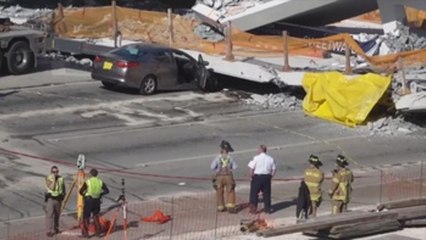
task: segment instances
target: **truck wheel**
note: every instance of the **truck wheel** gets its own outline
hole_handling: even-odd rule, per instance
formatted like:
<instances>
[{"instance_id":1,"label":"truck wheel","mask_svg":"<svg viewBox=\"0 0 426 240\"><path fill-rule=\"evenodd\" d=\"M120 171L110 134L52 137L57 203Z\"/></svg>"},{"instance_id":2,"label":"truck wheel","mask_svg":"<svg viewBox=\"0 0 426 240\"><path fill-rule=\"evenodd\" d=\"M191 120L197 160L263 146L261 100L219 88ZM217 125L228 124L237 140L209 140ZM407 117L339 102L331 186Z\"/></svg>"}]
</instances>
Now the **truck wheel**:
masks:
<instances>
[{"instance_id":1,"label":"truck wheel","mask_svg":"<svg viewBox=\"0 0 426 240\"><path fill-rule=\"evenodd\" d=\"M34 54L27 43L23 41L17 41L12 44L8 51L7 58L7 64L9 72L13 74L22 74L28 72L34 65L35 60L35 56Z\"/></svg>"},{"instance_id":2,"label":"truck wheel","mask_svg":"<svg viewBox=\"0 0 426 240\"><path fill-rule=\"evenodd\" d=\"M153 75L148 75L143 79L139 90L140 94L145 95L151 95L155 93L157 89L157 81L155 76Z\"/></svg>"}]
</instances>

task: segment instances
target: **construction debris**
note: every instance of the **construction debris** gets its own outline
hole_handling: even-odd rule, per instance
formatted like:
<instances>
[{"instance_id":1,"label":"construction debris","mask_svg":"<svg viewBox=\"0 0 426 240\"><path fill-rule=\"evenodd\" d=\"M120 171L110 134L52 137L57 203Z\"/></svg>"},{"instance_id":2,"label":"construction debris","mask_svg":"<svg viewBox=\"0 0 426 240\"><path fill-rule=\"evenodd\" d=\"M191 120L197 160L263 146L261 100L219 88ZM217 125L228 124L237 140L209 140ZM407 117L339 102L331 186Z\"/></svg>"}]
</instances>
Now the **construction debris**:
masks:
<instances>
[{"instance_id":1,"label":"construction debris","mask_svg":"<svg viewBox=\"0 0 426 240\"><path fill-rule=\"evenodd\" d=\"M424 226L426 215L426 204L425 199L411 199L407 200L380 204L377 210L366 212L359 211L351 212L346 212L341 214L318 217L295 225L279 227L258 232L257 236L269 237L297 232L301 231L305 234L328 239L346 239L386 232L398 230L406 226ZM391 207L390 211L385 207ZM385 209L388 211L380 211Z\"/></svg>"},{"instance_id":2,"label":"construction debris","mask_svg":"<svg viewBox=\"0 0 426 240\"><path fill-rule=\"evenodd\" d=\"M335 226L329 229L315 230L307 230L303 232L303 234L328 239L351 239L357 237L370 235L380 233L394 231L401 229L401 227L397 219L378 219L380 220L370 221L367 224L363 222L354 224L348 224Z\"/></svg>"},{"instance_id":3,"label":"construction debris","mask_svg":"<svg viewBox=\"0 0 426 240\"><path fill-rule=\"evenodd\" d=\"M206 5L216 10L219 10L222 16L225 17L232 14L232 15L240 13L248 9L264 3L269 1L271 0L216 0L198 0L198 3L201 3Z\"/></svg>"},{"instance_id":4,"label":"construction debris","mask_svg":"<svg viewBox=\"0 0 426 240\"><path fill-rule=\"evenodd\" d=\"M426 37L419 37L416 33L411 33L409 27L403 25L402 23L396 22L396 27L393 31L388 33L382 37L383 41L380 47L380 55L383 55L407 51L422 49L426 48Z\"/></svg>"},{"instance_id":5,"label":"construction debris","mask_svg":"<svg viewBox=\"0 0 426 240\"><path fill-rule=\"evenodd\" d=\"M51 12L53 10L47 9L36 9L22 8L21 6L17 5L15 6L11 6L6 8L4 7L0 7L0 17L9 17L12 22L17 24L21 24L27 22L27 21L35 19L45 15Z\"/></svg>"},{"instance_id":6,"label":"construction debris","mask_svg":"<svg viewBox=\"0 0 426 240\"><path fill-rule=\"evenodd\" d=\"M413 199L408 199L395 201L383 203L378 205L377 208L378 211L388 210L401 208L408 207L412 207L417 206L426 205L426 198L411 198Z\"/></svg>"},{"instance_id":7,"label":"construction debris","mask_svg":"<svg viewBox=\"0 0 426 240\"><path fill-rule=\"evenodd\" d=\"M224 35L214 28L205 24L198 24L194 29L194 33L204 39L214 42L219 42L223 40L224 40Z\"/></svg>"},{"instance_id":8,"label":"construction debris","mask_svg":"<svg viewBox=\"0 0 426 240\"><path fill-rule=\"evenodd\" d=\"M254 94L251 95L251 98L245 99L244 98L245 103L249 104L258 105L265 109L274 108L278 108L286 110L292 110L301 109L302 100L298 99L294 96L291 96L285 93L280 93L276 94L268 94L264 95Z\"/></svg>"},{"instance_id":9,"label":"construction debris","mask_svg":"<svg viewBox=\"0 0 426 240\"><path fill-rule=\"evenodd\" d=\"M307 230L318 229L327 229L339 225L353 224L365 222L382 220L387 219L395 219L398 215L397 213L387 212L364 212L359 211L355 212L348 212L336 215L332 215L320 217L309 219L304 222L293 225L278 227L265 231L261 231L257 233L258 236L269 237L286 234L298 232L302 232Z\"/></svg>"},{"instance_id":10,"label":"construction debris","mask_svg":"<svg viewBox=\"0 0 426 240\"><path fill-rule=\"evenodd\" d=\"M271 227L270 227L265 219L262 219L258 218L260 219L250 220L241 220L240 225L240 231L243 232L247 232L251 233L264 230L271 229Z\"/></svg>"},{"instance_id":11,"label":"construction debris","mask_svg":"<svg viewBox=\"0 0 426 240\"><path fill-rule=\"evenodd\" d=\"M382 117L375 121L370 121L368 122L366 127L370 133L370 135L387 135L408 134L417 131L419 127L409 122L405 121L404 117L401 115L399 115L395 117L389 116Z\"/></svg>"}]
</instances>

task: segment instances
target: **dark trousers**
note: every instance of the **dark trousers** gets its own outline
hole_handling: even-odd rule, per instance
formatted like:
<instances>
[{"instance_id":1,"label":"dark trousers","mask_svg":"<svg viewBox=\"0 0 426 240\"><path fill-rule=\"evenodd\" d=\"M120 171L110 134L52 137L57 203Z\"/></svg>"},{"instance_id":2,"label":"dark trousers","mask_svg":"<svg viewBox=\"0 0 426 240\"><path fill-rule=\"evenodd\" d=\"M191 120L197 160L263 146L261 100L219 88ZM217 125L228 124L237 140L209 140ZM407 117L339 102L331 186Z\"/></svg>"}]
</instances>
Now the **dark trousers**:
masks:
<instances>
[{"instance_id":1,"label":"dark trousers","mask_svg":"<svg viewBox=\"0 0 426 240\"><path fill-rule=\"evenodd\" d=\"M269 174L267 175L254 175L254 176L251 182L250 195L250 206L252 211L256 211L257 210L258 200L258 195L261 190L263 193L263 198L265 210L267 212L271 210L271 180L272 176Z\"/></svg>"},{"instance_id":2,"label":"dark trousers","mask_svg":"<svg viewBox=\"0 0 426 240\"><path fill-rule=\"evenodd\" d=\"M87 236L90 223L90 218L93 213L94 224L96 233L100 233L101 229L99 219L100 208L101 202L100 204L100 199L90 198L92 197L87 197L84 199L83 218L83 223L82 234L83 236Z\"/></svg>"}]
</instances>

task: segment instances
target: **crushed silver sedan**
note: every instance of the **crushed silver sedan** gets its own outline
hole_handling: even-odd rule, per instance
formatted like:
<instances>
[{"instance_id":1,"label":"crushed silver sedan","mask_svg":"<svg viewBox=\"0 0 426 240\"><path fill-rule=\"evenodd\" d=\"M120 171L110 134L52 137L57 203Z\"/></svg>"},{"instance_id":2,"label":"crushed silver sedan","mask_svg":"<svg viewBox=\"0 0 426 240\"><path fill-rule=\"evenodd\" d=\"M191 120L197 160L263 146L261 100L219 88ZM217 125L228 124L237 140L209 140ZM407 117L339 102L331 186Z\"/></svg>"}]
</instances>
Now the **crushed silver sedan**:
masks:
<instances>
[{"instance_id":1,"label":"crushed silver sedan","mask_svg":"<svg viewBox=\"0 0 426 240\"><path fill-rule=\"evenodd\" d=\"M215 91L220 89L218 81L213 77L212 70L205 67L209 64L204 61L200 54L197 60L185 52L175 49L159 45L149 44L130 44L110 51L95 58L92 70L92 78L101 81L105 88L112 89L117 86L121 86L138 89L141 94L146 95L154 94L158 90L171 90L184 83L195 82L198 87L204 91Z\"/></svg>"}]
</instances>

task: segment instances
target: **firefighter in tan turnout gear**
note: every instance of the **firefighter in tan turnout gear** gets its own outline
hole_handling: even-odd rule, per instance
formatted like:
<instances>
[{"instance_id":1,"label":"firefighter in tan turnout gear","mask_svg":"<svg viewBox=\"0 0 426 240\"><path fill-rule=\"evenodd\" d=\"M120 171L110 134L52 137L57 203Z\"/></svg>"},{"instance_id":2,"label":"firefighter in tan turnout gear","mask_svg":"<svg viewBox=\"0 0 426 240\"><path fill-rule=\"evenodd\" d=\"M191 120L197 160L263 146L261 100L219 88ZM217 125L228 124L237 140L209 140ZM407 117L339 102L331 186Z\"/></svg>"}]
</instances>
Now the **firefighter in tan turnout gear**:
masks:
<instances>
[{"instance_id":1,"label":"firefighter in tan turnout gear","mask_svg":"<svg viewBox=\"0 0 426 240\"><path fill-rule=\"evenodd\" d=\"M230 144L226 141L222 141L221 146L221 153L212 161L211 165L211 169L215 171L215 175L213 178L213 186L216 190L217 206L217 210L221 212L226 211L226 210L230 213L236 213L235 197L235 181L233 177L233 171L238 167L233 159L228 153L233 151L233 150ZM226 192L226 206L224 196Z\"/></svg>"},{"instance_id":2,"label":"firefighter in tan turnout gear","mask_svg":"<svg viewBox=\"0 0 426 240\"><path fill-rule=\"evenodd\" d=\"M324 179L324 172L320 168L322 165L322 163L316 155L310 155L309 160L310 166L305 170L304 175L304 180L309 189L310 197L310 202L309 215L315 217L317 213L317 209L320 205L322 201L322 192L321 185Z\"/></svg>"},{"instance_id":3,"label":"firefighter in tan turnout gear","mask_svg":"<svg viewBox=\"0 0 426 240\"><path fill-rule=\"evenodd\" d=\"M333 170L332 184L331 188L328 193L332 200L332 214L335 214L347 211L348 203L349 203L352 189L351 185L353 181L353 173L347 168L348 164L346 157L342 155L338 155L336 161L338 169Z\"/></svg>"}]
</instances>

